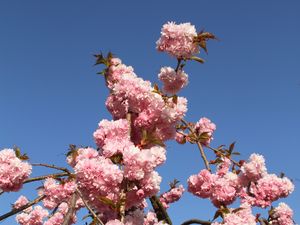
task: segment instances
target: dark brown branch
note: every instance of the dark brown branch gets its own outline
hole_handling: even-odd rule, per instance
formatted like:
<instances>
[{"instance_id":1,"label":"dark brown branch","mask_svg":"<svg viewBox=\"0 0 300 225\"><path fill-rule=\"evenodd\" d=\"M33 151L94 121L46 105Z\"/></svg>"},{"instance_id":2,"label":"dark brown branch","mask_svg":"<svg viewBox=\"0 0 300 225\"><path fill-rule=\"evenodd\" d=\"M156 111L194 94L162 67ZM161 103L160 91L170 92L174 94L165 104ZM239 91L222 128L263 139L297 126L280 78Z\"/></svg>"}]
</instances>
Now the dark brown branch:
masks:
<instances>
[{"instance_id":1,"label":"dark brown branch","mask_svg":"<svg viewBox=\"0 0 300 225\"><path fill-rule=\"evenodd\" d=\"M47 196L43 195L38 197L37 198L23 206L17 209L14 209L7 213L1 216L0 217L0 221L1 221L5 219L22 211L34 205L43 200L43 199Z\"/></svg>"},{"instance_id":2,"label":"dark brown branch","mask_svg":"<svg viewBox=\"0 0 300 225\"><path fill-rule=\"evenodd\" d=\"M63 225L69 225L72 219L73 213L74 215L75 208L77 197L77 195L75 191L72 195L69 205L69 208L65 216L65 218L62 224Z\"/></svg>"},{"instance_id":3,"label":"dark brown branch","mask_svg":"<svg viewBox=\"0 0 300 225\"><path fill-rule=\"evenodd\" d=\"M166 224L172 225L172 222L168 214L159 199L156 195L155 195L150 198L149 198L155 213L159 221L165 220L164 221L168 223Z\"/></svg>"},{"instance_id":4,"label":"dark brown branch","mask_svg":"<svg viewBox=\"0 0 300 225\"><path fill-rule=\"evenodd\" d=\"M205 225L211 225L211 222L210 221L206 221L197 219L192 219L187 221L186 221L181 224L182 225L198 224Z\"/></svg>"}]
</instances>

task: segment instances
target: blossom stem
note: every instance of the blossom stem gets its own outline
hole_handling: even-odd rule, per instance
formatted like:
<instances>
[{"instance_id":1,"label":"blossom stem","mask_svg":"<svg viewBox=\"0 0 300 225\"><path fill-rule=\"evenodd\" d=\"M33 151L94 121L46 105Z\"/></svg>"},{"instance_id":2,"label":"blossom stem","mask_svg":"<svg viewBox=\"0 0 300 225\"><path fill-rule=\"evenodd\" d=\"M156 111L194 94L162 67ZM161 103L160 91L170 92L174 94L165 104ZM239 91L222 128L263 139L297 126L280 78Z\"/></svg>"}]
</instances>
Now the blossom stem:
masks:
<instances>
[{"instance_id":1,"label":"blossom stem","mask_svg":"<svg viewBox=\"0 0 300 225\"><path fill-rule=\"evenodd\" d=\"M27 179L23 182L24 184L27 183L38 181L47 179L48 178L57 178L67 176L70 174L66 172L61 172L63 173L50 174L42 176L36 177L31 178Z\"/></svg>"},{"instance_id":2,"label":"blossom stem","mask_svg":"<svg viewBox=\"0 0 300 225\"><path fill-rule=\"evenodd\" d=\"M7 213L1 216L0 217L0 221L4 220L5 219L22 211L34 205L43 200L43 199L47 196L43 195L38 197L37 198L30 202L25 205L22 206L17 209L14 209Z\"/></svg>"},{"instance_id":3,"label":"blossom stem","mask_svg":"<svg viewBox=\"0 0 300 225\"><path fill-rule=\"evenodd\" d=\"M69 174L70 174L70 172L67 168L61 167L60 167L53 165L41 163L33 163L30 165L35 166L39 166L55 169L60 170L65 172Z\"/></svg>"},{"instance_id":4,"label":"blossom stem","mask_svg":"<svg viewBox=\"0 0 300 225\"><path fill-rule=\"evenodd\" d=\"M177 65L175 71L177 73L180 67L180 66L182 59L179 59L178 57L177 61Z\"/></svg>"},{"instance_id":5,"label":"blossom stem","mask_svg":"<svg viewBox=\"0 0 300 225\"><path fill-rule=\"evenodd\" d=\"M206 147L211 150L218 153L219 154L220 154L225 157L225 155L219 150L207 145ZM228 159L237 166L240 166L240 164L234 160L230 158Z\"/></svg>"},{"instance_id":6,"label":"blossom stem","mask_svg":"<svg viewBox=\"0 0 300 225\"><path fill-rule=\"evenodd\" d=\"M205 225L209 225L212 223L210 221L206 221L197 219L192 219L187 221L186 221L181 224L182 225L198 224Z\"/></svg>"},{"instance_id":7,"label":"blossom stem","mask_svg":"<svg viewBox=\"0 0 300 225\"><path fill-rule=\"evenodd\" d=\"M204 150L201 143L199 142L201 141L198 141L196 142L198 147L200 151L201 156L204 162L205 166L208 171L211 171L209 164L209 163L206 156L204 152ZM193 135L194 133L194 131L187 122L183 119L181 119L181 121L189 130Z\"/></svg>"},{"instance_id":8,"label":"blossom stem","mask_svg":"<svg viewBox=\"0 0 300 225\"><path fill-rule=\"evenodd\" d=\"M84 198L80 190L76 187L76 192L78 195L82 200L86 208L89 210L93 217L99 224L104 225L104 224L101 220L89 205L85 199Z\"/></svg>"},{"instance_id":9,"label":"blossom stem","mask_svg":"<svg viewBox=\"0 0 300 225\"><path fill-rule=\"evenodd\" d=\"M72 218L73 214L75 210L75 205L77 200L77 196L75 191L72 195L69 206L69 208L65 216L65 218L62 224L63 225L69 225Z\"/></svg>"}]
</instances>

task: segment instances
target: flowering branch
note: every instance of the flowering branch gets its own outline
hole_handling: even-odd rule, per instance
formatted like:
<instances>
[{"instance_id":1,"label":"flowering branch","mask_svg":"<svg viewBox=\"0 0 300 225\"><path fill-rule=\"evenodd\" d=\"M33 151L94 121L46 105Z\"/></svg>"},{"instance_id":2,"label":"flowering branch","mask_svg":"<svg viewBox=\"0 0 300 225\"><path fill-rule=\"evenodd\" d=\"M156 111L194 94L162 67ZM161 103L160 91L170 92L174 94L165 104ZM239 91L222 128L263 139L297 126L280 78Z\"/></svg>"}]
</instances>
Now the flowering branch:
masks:
<instances>
[{"instance_id":1,"label":"flowering branch","mask_svg":"<svg viewBox=\"0 0 300 225\"><path fill-rule=\"evenodd\" d=\"M28 203L23 206L19 207L18 209L14 209L7 213L1 216L0 217L0 221L4 220L5 219L22 211L25 209L26 209L34 205L43 200L43 199L47 196L43 195L38 197L32 201Z\"/></svg>"},{"instance_id":2,"label":"flowering branch","mask_svg":"<svg viewBox=\"0 0 300 225\"><path fill-rule=\"evenodd\" d=\"M76 192L80 198L81 198L86 208L89 210L93 217L99 224L104 225L104 224L101 220L89 205L85 199L84 198L80 190L76 187Z\"/></svg>"},{"instance_id":3,"label":"flowering branch","mask_svg":"<svg viewBox=\"0 0 300 225\"><path fill-rule=\"evenodd\" d=\"M34 163L30 165L35 166L39 166L55 169L60 170L65 172L69 174L70 174L70 172L67 168L61 167L60 167L53 165L42 163Z\"/></svg>"},{"instance_id":4,"label":"flowering branch","mask_svg":"<svg viewBox=\"0 0 300 225\"><path fill-rule=\"evenodd\" d=\"M166 224L172 225L172 222L167 212L166 211L166 210L161 203L159 199L156 195L155 195L150 198L149 198L155 213L156 213L157 217L159 221L164 220L168 223Z\"/></svg>"},{"instance_id":5,"label":"flowering branch","mask_svg":"<svg viewBox=\"0 0 300 225\"><path fill-rule=\"evenodd\" d=\"M204 150L201 143L199 142L201 141L198 141L196 142L198 147L200 151L201 156L204 162L205 166L208 171L211 171L209 164L209 163L204 152ZM181 119L181 121L189 130L193 135L194 133L194 131L187 122L183 119Z\"/></svg>"},{"instance_id":6,"label":"flowering branch","mask_svg":"<svg viewBox=\"0 0 300 225\"><path fill-rule=\"evenodd\" d=\"M66 172L62 172L62 173L51 174L42 176L35 177L26 179L23 183L23 184L37 181L44 180L48 178L57 178L66 176L70 175L70 174Z\"/></svg>"},{"instance_id":7,"label":"flowering branch","mask_svg":"<svg viewBox=\"0 0 300 225\"><path fill-rule=\"evenodd\" d=\"M69 225L72 218L73 214L75 210L75 208L77 197L76 193L75 191L72 195L69 206L69 208L65 216L65 218L62 224L63 225Z\"/></svg>"}]
</instances>

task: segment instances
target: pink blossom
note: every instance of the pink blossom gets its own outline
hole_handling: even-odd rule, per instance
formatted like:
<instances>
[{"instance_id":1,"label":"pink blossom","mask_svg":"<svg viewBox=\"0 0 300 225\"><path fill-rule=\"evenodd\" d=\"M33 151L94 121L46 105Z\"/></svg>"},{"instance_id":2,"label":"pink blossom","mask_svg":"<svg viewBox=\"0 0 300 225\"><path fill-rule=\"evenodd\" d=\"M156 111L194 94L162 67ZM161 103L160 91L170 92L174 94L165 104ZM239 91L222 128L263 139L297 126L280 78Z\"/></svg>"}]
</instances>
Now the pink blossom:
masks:
<instances>
[{"instance_id":1,"label":"pink blossom","mask_svg":"<svg viewBox=\"0 0 300 225\"><path fill-rule=\"evenodd\" d=\"M294 186L291 181L287 178L286 177L282 178L277 177L275 174L267 174L255 183L252 182L248 190L247 191L245 187L240 193L240 195L243 201L248 203L254 206L258 206L264 208L270 206L272 202L278 200L279 198L283 198L288 196L289 194L293 192L294 188Z\"/></svg>"},{"instance_id":2,"label":"pink blossom","mask_svg":"<svg viewBox=\"0 0 300 225\"><path fill-rule=\"evenodd\" d=\"M29 213L25 213L25 212L18 215L16 217L17 222L22 225L42 225L43 223L44 218L48 216L48 211L44 209L40 206L35 206L33 210Z\"/></svg>"},{"instance_id":3,"label":"pink blossom","mask_svg":"<svg viewBox=\"0 0 300 225\"><path fill-rule=\"evenodd\" d=\"M211 191L211 197L210 197L212 202L216 207L220 207L222 205L228 205L232 203L236 198L236 188L232 184L230 181L223 177L224 178L219 178L215 181L213 185L213 189Z\"/></svg>"},{"instance_id":4,"label":"pink blossom","mask_svg":"<svg viewBox=\"0 0 300 225\"><path fill-rule=\"evenodd\" d=\"M17 209L25 205L29 202L27 198L25 196L21 195L14 204L13 208L14 207L16 209Z\"/></svg>"},{"instance_id":5,"label":"pink blossom","mask_svg":"<svg viewBox=\"0 0 300 225\"><path fill-rule=\"evenodd\" d=\"M246 176L248 181L256 181L261 178L265 175L267 174L267 170L265 166L265 161L263 156L258 154L252 153L249 159L249 162L243 164L243 165L241 168L241 170L243 174L243 176Z\"/></svg>"},{"instance_id":6,"label":"pink blossom","mask_svg":"<svg viewBox=\"0 0 300 225\"><path fill-rule=\"evenodd\" d=\"M19 191L22 187L24 180L28 178L31 173L32 168L31 165L26 162L21 161L16 155L13 149L4 149L0 151L0 191L1 189L5 192L15 191Z\"/></svg>"},{"instance_id":7,"label":"pink blossom","mask_svg":"<svg viewBox=\"0 0 300 225\"><path fill-rule=\"evenodd\" d=\"M271 212L271 221L272 225L292 225L294 224L293 219L293 211L287 204L283 203L279 203L278 207L274 208Z\"/></svg>"},{"instance_id":8,"label":"pink blossom","mask_svg":"<svg viewBox=\"0 0 300 225\"><path fill-rule=\"evenodd\" d=\"M222 163L219 164L217 168L217 175L222 177L223 176L227 173L228 173L230 165L231 165L231 163L230 159L226 158L228 157L223 157L222 159Z\"/></svg>"},{"instance_id":9,"label":"pink blossom","mask_svg":"<svg viewBox=\"0 0 300 225\"><path fill-rule=\"evenodd\" d=\"M197 35L195 27L189 23L182 23L177 25L173 22L169 22L164 24L161 31L161 36L157 42L156 41L157 46L157 50L165 52L177 58L184 58L188 59L193 55L198 53L199 49L198 45L194 41L194 39Z\"/></svg>"},{"instance_id":10,"label":"pink blossom","mask_svg":"<svg viewBox=\"0 0 300 225\"><path fill-rule=\"evenodd\" d=\"M125 119L120 119L113 121L103 120L99 123L99 127L98 128L94 133L94 137L96 144L100 147L102 151L102 155L108 158L119 153L123 153L124 149L125 148L130 146L133 145L130 140L129 135L129 125L127 120Z\"/></svg>"},{"instance_id":11,"label":"pink blossom","mask_svg":"<svg viewBox=\"0 0 300 225\"><path fill-rule=\"evenodd\" d=\"M206 170L201 170L198 175L193 175L189 177L188 182L188 191L195 195L200 197L203 198L207 198L211 197L212 191L213 186L215 181L217 180L218 176L214 175L216 174L211 174L208 170L204 169Z\"/></svg>"},{"instance_id":12,"label":"pink blossom","mask_svg":"<svg viewBox=\"0 0 300 225\"><path fill-rule=\"evenodd\" d=\"M63 181L62 183L58 183L55 179L51 178L47 178L44 183L43 194L47 196L46 197L43 201L45 207L49 209L53 209L58 206L61 202L67 201L72 197L70 196L74 193L76 186L76 185L74 181Z\"/></svg>"},{"instance_id":13,"label":"pink blossom","mask_svg":"<svg viewBox=\"0 0 300 225\"><path fill-rule=\"evenodd\" d=\"M252 213L250 205L244 204L240 206L240 210L235 211L232 209L230 213L226 214L224 214L224 220L222 223L216 222L214 222L210 225L256 225L256 218Z\"/></svg>"},{"instance_id":14,"label":"pink blossom","mask_svg":"<svg viewBox=\"0 0 300 225\"><path fill-rule=\"evenodd\" d=\"M125 222L124 220L125 225L143 225L144 221L144 214L142 210L140 209L136 209L136 210L129 212L125 217Z\"/></svg>"},{"instance_id":15,"label":"pink blossom","mask_svg":"<svg viewBox=\"0 0 300 225\"><path fill-rule=\"evenodd\" d=\"M143 225L153 225L158 222L158 221L157 217L155 213L150 211L151 212L148 212L145 218Z\"/></svg>"},{"instance_id":16,"label":"pink blossom","mask_svg":"<svg viewBox=\"0 0 300 225\"><path fill-rule=\"evenodd\" d=\"M88 148L80 148L76 150L76 153L73 153L67 157L67 163L73 167L75 166L77 162L84 159L88 159L97 158L99 155L98 151L90 147L86 147Z\"/></svg>"},{"instance_id":17,"label":"pink blossom","mask_svg":"<svg viewBox=\"0 0 300 225\"><path fill-rule=\"evenodd\" d=\"M164 86L163 87L164 92L173 95L175 94L188 84L188 76L183 70L179 70L176 72L173 68L169 67L162 67L158 76L161 81L162 81Z\"/></svg>"},{"instance_id":18,"label":"pink blossom","mask_svg":"<svg viewBox=\"0 0 300 225\"><path fill-rule=\"evenodd\" d=\"M176 134L175 139L177 143L181 144L185 144L186 142L186 135L181 133L176 132Z\"/></svg>"},{"instance_id":19,"label":"pink blossom","mask_svg":"<svg viewBox=\"0 0 300 225\"><path fill-rule=\"evenodd\" d=\"M124 166L124 172L126 177L130 180L139 180L143 178L145 174L153 171L155 167L156 167L164 163L166 159L166 152L165 148L158 146L154 146L149 149L145 149L141 150L139 148L135 147L127 148L124 152L123 158Z\"/></svg>"},{"instance_id":20,"label":"pink blossom","mask_svg":"<svg viewBox=\"0 0 300 225\"><path fill-rule=\"evenodd\" d=\"M160 196L160 200L164 207L165 208L169 208L169 204L178 201L181 197L182 195L185 190L182 185L180 185L177 187L172 188L170 191L164 193Z\"/></svg>"},{"instance_id":21,"label":"pink blossom","mask_svg":"<svg viewBox=\"0 0 300 225\"><path fill-rule=\"evenodd\" d=\"M111 220L106 223L105 225L123 225L125 224L120 221L116 219L115 220Z\"/></svg>"},{"instance_id":22,"label":"pink blossom","mask_svg":"<svg viewBox=\"0 0 300 225\"><path fill-rule=\"evenodd\" d=\"M201 138L201 135L205 133L207 137L202 141L202 144L207 145L211 144L210 143L213 139L212 134L213 136L213 133L216 129L216 125L213 123L207 118L203 117L197 122L194 129L195 129L196 134L198 134Z\"/></svg>"},{"instance_id":23,"label":"pink blossom","mask_svg":"<svg viewBox=\"0 0 300 225\"><path fill-rule=\"evenodd\" d=\"M61 225L63 222L68 211L69 207L68 208L68 203L64 202L59 205L57 211L43 224L46 225ZM71 218L68 225L75 224L77 220L75 213L74 213Z\"/></svg>"}]
</instances>

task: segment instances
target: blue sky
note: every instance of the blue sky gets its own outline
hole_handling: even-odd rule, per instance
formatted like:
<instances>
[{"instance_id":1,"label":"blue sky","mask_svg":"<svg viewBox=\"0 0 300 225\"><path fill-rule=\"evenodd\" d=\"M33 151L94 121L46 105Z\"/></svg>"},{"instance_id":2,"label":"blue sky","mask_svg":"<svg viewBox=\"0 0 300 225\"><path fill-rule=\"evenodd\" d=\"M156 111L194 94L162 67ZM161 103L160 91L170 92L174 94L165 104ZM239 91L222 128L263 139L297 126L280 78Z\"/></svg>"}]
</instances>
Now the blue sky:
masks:
<instances>
[{"instance_id":1,"label":"blue sky","mask_svg":"<svg viewBox=\"0 0 300 225\"><path fill-rule=\"evenodd\" d=\"M155 42L159 38L161 26L167 21L190 22L198 28L215 33L220 41L208 43L209 55L201 54L208 61L203 65L189 63L186 69L190 79L190 85L179 94L189 99L189 109L186 119L195 122L202 116L208 117L217 124L217 130L212 145L228 144L237 140L236 148L245 159L253 152L259 153L265 156L269 173L283 172L295 182L296 188L291 197L284 199L294 210L296 222L300 221L299 191L300 181L299 169L300 109L300 68L299 64L300 46L300 2L296 0L284 1L240 1L236 0L220 1L118 1L57 1L39 1L35 0L21 1L0 1L0 107L0 149L17 145L30 156L31 162L46 162L64 165L64 155L70 143L81 145L94 145L92 135L99 121L110 116L103 105L107 94L102 77L96 75L98 69L92 66L94 62L93 53L111 51L121 58L123 62L134 67L137 74L147 80L157 82L157 75L161 66L175 66L175 60L155 51ZM186 186L186 180L190 175L198 172L203 166L196 146L190 145L180 146L172 142L168 142L168 162L159 170L163 178L162 190L166 190L168 182L176 178ZM181 202L173 204L168 211L175 225L189 218L211 219L215 210L208 201L199 199L186 193ZM18 194L12 193L0 196L0 214L9 210L9 203L17 200ZM27 184L22 193L34 198L35 193L29 190L35 187ZM10 219L0 224L15 224L14 219ZM44 171L35 171L34 175L44 173Z\"/></svg>"}]
</instances>

